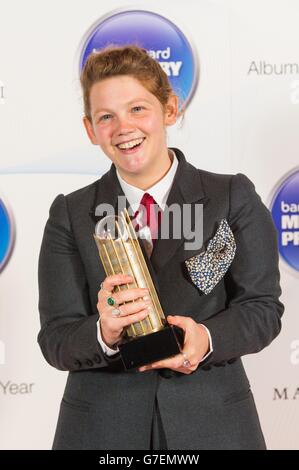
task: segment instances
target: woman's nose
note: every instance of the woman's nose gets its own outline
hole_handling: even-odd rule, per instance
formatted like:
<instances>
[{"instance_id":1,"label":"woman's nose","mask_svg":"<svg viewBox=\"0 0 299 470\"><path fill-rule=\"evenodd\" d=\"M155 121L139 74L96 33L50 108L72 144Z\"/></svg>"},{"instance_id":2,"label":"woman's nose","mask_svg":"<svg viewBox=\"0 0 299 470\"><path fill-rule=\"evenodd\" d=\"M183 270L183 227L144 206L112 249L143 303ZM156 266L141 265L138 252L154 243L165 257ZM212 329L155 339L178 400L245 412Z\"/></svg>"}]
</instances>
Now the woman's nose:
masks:
<instances>
[{"instance_id":1,"label":"woman's nose","mask_svg":"<svg viewBox=\"0 0 299 470\"><path fill-rule=\"evenodd\" d=\"M128 134L135 131L135 127L132 121L127 117L119 117L117 120L117 126L116 130L119 135L123 135Z\"/></svg>"}]
</instances>

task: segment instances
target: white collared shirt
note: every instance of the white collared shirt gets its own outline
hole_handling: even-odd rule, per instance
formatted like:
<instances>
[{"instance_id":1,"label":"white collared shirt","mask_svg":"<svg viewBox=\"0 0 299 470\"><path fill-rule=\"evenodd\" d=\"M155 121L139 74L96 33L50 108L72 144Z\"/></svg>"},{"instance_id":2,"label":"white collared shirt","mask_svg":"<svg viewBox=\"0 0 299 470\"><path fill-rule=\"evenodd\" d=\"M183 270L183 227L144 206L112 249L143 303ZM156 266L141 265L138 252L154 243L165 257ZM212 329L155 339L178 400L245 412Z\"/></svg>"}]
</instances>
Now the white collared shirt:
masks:
<instances>
[{"instance_id":1,"label":"white collared shirt","mask_svg":"<svg viewBox=\"0 0 299 470\"><path fill-rule=\"evenodd\" d=\"M134 213L136 212L145 193L150 193L158 206L164 211L167 199L173 183L174 178L178 165L178 161L174 152L169 149L169 154L172 161L171 167L163 178L145 191L128 183L122 178L117 170L116 171L119 182L133 212ZM145 249L149 256L149 258L153 248L153 243L149 226L142 224L143 216L143 212L140 210L135 218L135 222L140 226L138 233L140 238L145 239Z\"/></svg>"},{"instance_id":2,"label":"white collared shirt","mask_svg":"<svg viewBox=\"0 0 299 470\"><path fill-rule=\"evenodd\" d=\"M168 196L171 189L176 171L177 171L178 163L177 157L173 151L169 149L169 153L172 158L172 164L170 168L164 177L159 181L145 191L132 185L128 183L122 178L117 169L116 172L117 176L122 189L134 213L138 209L140 202L142 198L145 193L150 193L150 194L163 211L164 211Z\"/></svg>"},{"instance_id":3,"label":"white collared shirt","mask_svg":"<svg viewBox=\"0 0 299 470\"><path fill-rule=\"evenodd\" d=\"M130 184L123 180L118 171L116 169L117 178L133 212L137 211L139 207L141 199L146 192L151 195L163 211L165 208L166 202L173 183L175 174L178 166L178 161L176 155L172 150L168 149L169 153L172 158L172 165L164 177L159 181L145 191ZM104 342L101 335L100 320L97 321L97 329L98 333L97 336L98 340L105 354L109 356L116 354L119 350L108 347ZM142 236L150 243L152 243L149 227L145 227L143 234L139 234ZM208 329L203 324L208 334L210 347L209 351L202 360L202 361L213 351L211 335ZM138 215L135 221L139 224Z\"/></svg>"}]
</instances>

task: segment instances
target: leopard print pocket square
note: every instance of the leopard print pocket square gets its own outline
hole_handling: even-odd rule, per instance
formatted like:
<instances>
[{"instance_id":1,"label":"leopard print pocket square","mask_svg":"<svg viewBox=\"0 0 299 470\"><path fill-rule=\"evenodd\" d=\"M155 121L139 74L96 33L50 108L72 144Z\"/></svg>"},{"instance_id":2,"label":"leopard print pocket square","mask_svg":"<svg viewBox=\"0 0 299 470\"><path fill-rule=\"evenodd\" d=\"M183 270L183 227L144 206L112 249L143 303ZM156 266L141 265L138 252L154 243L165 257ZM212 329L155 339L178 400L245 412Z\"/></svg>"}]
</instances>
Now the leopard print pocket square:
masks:
<instances>
[{"instance_id":1,"label":"leopard print pocket square","mask_svg":"<svg viewBox=\"0 0 299 470\"><path fill-rule=\"evenodd\" d=\"M213 238L211 238L205 251L186 260L185 263L193 283L205 294L209 294L224 276L232 262L234 258L236 249L236 245L233 233L226 219L222 219L216 232Z\"/></svg>"}]
</instances>

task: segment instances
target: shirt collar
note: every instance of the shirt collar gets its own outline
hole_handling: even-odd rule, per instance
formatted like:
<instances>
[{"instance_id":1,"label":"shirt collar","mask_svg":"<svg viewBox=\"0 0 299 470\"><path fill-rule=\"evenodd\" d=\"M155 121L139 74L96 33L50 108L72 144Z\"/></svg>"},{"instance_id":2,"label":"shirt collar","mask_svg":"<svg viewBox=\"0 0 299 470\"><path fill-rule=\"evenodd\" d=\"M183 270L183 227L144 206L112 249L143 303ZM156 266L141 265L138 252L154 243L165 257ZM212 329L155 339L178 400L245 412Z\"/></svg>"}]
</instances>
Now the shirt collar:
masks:
<instances>
[{"instance_id":1,"label":"shirt collar","mask_svg":"<svg viewBox=\"0 0 299 470\"><path fill-rule=\"evenodd\" d=\"M178 160L175 154L175 152L168 148L169 153L173 158L172 163L170 168L164 177L159 181L151 187L144 191L126 182L120 175L117 169L116 170L117 177L124 193L133 211L136 211L144 194L148 193L154 198L156 202L164 211L166 203L171 188L178 165Z\"/></svg>"}]
</instances>

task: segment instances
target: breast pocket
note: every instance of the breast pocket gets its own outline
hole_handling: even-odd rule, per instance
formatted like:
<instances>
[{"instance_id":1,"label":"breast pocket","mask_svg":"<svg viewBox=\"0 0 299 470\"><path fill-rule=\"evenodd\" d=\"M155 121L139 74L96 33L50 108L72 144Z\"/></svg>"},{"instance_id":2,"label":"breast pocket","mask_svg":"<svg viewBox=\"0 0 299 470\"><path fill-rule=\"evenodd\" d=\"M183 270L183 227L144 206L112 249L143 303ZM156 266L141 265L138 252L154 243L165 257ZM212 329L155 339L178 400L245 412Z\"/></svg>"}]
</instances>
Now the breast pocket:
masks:
<instances>
[{"instance_id":1,"label":"breast pocket","mask_svg":"<svg viewBox=\"0 0 299 470\"><path fill-rule=\"evenodd\" d=\"M222 279L229 268L234 258L236 250L236 245L233 233L230 228L226 219L223 219L220 223L215 235L208 242L206 250L184 261L191 279L197 288L205 294L209 294L220 281Z\"/></svg>"}]
</instances>

